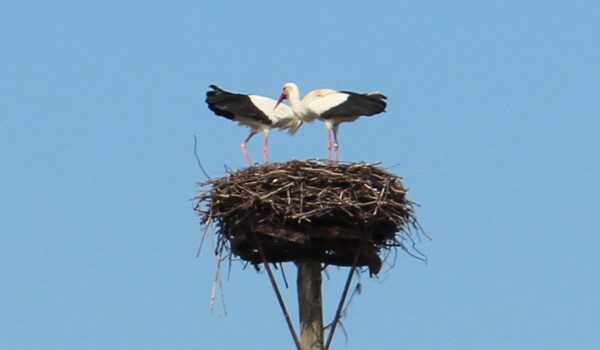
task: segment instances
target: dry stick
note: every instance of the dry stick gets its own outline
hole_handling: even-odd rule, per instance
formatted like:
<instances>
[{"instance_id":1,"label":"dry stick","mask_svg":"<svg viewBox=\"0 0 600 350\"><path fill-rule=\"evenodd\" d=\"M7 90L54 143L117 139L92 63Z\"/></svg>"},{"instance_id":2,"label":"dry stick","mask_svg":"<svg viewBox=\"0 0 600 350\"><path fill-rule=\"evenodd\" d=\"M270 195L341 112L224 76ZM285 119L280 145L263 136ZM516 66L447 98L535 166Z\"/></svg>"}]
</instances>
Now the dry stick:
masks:
<instances>
[{"instance_id":1,"label":"dry stick","mask_svg":"<svg viewBox=\"0 0 600 350\"><path fill-rule=\"evenodd\" d=\"M338 305L335 316L333 320L331 331L329 332L325 346L325 349L329 349L335 330L340 318L343 307L355 270L356 264L357 264L359 255L362 249L362 242L361 242L357 251L355 255L354 260L352 265L344 287L343 292Z\"/></svg>"},{"instance_id":2,"label":"dry stick","mask_svg":"<svg viewBox=\"0 0 600 350\"><path fill-rule=\"evenodd\" d=\"M295 344L298 350L302 350L301 344L299 338L291 321L290 316L277 284L263 250L261 245L259 244L255 232L254 237L256 245L258 249L262 259L268 275L277 297L279 303L282 310L289 329Z\"/></svg>"},{"instance_id":3,"label":"dry stick","mask_svg":"<svg viewBox=\"0 0 600 350\"><path fill-rule=\"evenodd\" d=\"M197 138L195 134L194 135L194 153L198 164L201 170L206 177L206 178L210 180L211 179L209 175L207 173L202 165L197 152Z\"/></svg>"}]
</instances>

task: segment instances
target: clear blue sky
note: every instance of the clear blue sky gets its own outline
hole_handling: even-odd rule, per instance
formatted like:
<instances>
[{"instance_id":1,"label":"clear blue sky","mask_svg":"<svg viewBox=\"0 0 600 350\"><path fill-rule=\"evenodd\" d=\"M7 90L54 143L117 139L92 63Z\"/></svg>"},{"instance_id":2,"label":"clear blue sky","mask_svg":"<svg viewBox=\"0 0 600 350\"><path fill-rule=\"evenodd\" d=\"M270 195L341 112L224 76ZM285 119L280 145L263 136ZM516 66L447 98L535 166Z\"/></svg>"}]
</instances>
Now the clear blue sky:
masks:
<instances>
[{"instance_id":1,"label":"clear blue sky","mask_svg":"<svg viewBox=\"0 0 600 350\"><path fill-rule=\"evenodd\" d=\"M284 82L295 81L303 92L324 87L366 92L377 90L389 96L387 113L341 127L341 159L355 161L381 161L405 178L411 199L423 205L416 213L432 240L419 244L430 260L428 265L400 253L393 269L385 268L379 280L362 276L363 293L355 298L344 323L349 339L339 332L333 344L335 349L598 349L600 316L600 200L600 5L595 1L509 1L181 2L154 1L104 2L68 2L2 1L0 11L0 349L291 349L293 345L266 276L235 262L223 289L228 315L219 307L211 314L209 305L215 262L209 248L195 258L202 231L190 200L200 190L194 183L204 179L193 156L193 134L198 135L200 157L212 177L224 175L224 165L236 169L246 164L238 147L249 131L209 112L203 98L210 83L226 89L277 97ZM271 136L272 160L325 157L325 127L315 121L292 138L276 131ZM346 271L330 268L325 290L327 320L331 318ZM252 157L260 159L261 138L250 143ZM295 310L294 287L285 292L288 304ZM288 279L295 280L293 265L286 266Z\"/></svg>"}]
</instances>

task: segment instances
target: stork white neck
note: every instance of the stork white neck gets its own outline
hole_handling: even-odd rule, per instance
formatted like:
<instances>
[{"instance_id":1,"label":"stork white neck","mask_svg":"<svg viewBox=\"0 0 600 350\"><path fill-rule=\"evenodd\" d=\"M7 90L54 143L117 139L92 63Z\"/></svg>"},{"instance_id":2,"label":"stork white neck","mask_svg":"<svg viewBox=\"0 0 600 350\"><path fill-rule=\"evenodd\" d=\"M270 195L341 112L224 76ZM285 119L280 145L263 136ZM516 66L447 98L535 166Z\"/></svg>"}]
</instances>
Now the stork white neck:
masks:
<instances>
[{"instance_id":1,"label":"stork white neck","mask_svg":"<svg viewBox=\"0 0 600 350\"><path fill-rule=\"evenodd\" d=\"M314 118L304 105L300 97L300 94L298 86L295 83L289 82L283 85L283 93L290 103L292 110L297 118L306 122L311 122Z\"/></svg>"}]
</instances>

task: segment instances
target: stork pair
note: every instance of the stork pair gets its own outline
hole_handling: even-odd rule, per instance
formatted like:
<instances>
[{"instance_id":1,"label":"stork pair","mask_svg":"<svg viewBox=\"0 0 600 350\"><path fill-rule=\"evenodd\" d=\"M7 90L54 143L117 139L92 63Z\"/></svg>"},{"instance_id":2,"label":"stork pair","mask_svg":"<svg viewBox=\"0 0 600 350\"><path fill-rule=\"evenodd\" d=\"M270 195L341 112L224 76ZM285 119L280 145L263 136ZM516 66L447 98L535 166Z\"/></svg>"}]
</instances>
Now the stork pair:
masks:
<instances>
[{"instance_id":1,"label":"stork pair","mask_svg":"<svg viewBox=\"0 0 600 350\"><path fill-rule=\"evenodd\" d=\"M385 111L386 104L384 95L376 92L367 94L329 89L319 89L311 91L302 100L296 83L286 83L278 100L262 96L232 93L221 89L215 85L211 85L212 91L208 91L206 101L209 107L216 115L225 117L251 128L249 136L242 142L241 147L248 164L253 165L245 146L256 133L260 132L264 134L263 154L265 162L268 162L268 141L271 128L277 128L283 130L288 130L290 134L294 134L303 123L319 119L325 123L328 135L327 147L328 151L328 159L332 161L332 154L336 161L339 159L338 131L340 123L353 121L362 116L371 116ZM290 102L290 106L280 103L286 99Z\"/></svg>"}]
</instances>

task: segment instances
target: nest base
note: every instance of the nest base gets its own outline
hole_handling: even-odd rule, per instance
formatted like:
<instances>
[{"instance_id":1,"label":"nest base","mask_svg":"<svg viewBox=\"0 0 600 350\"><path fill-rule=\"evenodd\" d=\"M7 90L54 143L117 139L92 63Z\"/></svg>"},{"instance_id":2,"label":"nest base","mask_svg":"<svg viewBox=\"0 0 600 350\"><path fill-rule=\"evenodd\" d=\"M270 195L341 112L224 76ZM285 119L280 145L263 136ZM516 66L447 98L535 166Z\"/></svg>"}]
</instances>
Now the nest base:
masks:
<instances>
[{"instance_id":1,"label":"nest base","mask_svg":"<svg viewBox=\"0 0 600 350\"><path fill-rule=\"evenodd\" d=\"M377 163L328 163L313 161L292 160L288 162L254 166L234 172L227 176L210 180L200 185L211 187L197 197L198 203L196 209L202 218L202 223L215 222L221 250L226 249L242 259L258 265L263 262L259 248L263 251L268 262L278 262L316 260L326 264L345 266L368 266L372 274L378 273L382 265L381 251L403 246L403 235L410 237L412 228L419 228L414 212L414 204L406 198L407 191L401 183L401 177L379 167Z\"/></svg>"}]
</instances>

